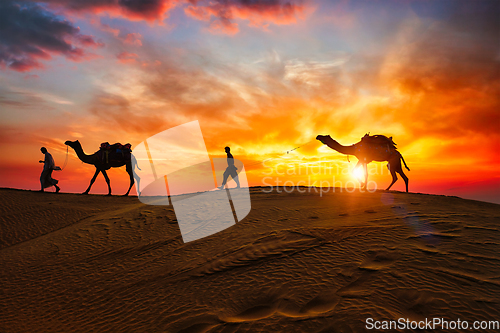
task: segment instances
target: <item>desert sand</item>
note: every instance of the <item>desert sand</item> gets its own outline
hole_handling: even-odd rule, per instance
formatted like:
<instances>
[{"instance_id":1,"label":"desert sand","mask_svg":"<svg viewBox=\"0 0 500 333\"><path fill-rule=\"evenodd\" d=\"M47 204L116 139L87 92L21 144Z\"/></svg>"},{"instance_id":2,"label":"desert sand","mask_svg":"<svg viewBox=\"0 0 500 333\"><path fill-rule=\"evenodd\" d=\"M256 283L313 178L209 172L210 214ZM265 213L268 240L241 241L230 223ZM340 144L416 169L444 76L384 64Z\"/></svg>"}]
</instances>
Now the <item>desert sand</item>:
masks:
<instances>
[{"instance_id":1,"label":"desert sand","mask_svg":"<svg viewBox=\"0 0 500 333\"><path fill-rule=\"evenodd\" d=\"M500 205L445 196L379 191L371 193L328 192L321 196L312 189L304 194L297 191L264 193L265 188L251 188L252 210L244 220L218 234L183 244L172 206L147 206L134 197L43 193L6 189L0 189L0 332L335 332L364 332L367 318L383 320L444 318L448 320L500 320Z\"/></svg>"}]
</instances>

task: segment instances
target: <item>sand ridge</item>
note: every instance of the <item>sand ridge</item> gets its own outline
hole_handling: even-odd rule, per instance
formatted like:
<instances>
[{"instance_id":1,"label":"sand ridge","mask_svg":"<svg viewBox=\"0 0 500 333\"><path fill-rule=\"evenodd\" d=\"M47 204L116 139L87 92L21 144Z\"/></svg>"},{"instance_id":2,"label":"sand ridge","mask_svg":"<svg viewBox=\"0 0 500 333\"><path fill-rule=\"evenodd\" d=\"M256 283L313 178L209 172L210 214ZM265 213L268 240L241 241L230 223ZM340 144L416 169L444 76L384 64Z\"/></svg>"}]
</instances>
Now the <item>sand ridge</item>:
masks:
<instances>
[{"instance_id":1,"label":"sand ridge","mask_svg":"<svg viewBox=\"0 0 500 333\"><path fill-rule=\"evenodd\" d=\"M500 205L491 204L451 197L394 192L355 193L276 192L264 193L262 188L252 188L252 211L243 221L214 235L184 245L172 206L150 206L140 203L136 197L108 197L97 195L54 194L2 189L0 193L1 228L0 273L0 332L363 332L366 318L381 320L396 320L401 317L417 320L436 317L467 320L500 320Z\"/></svg>"}]
</instances>

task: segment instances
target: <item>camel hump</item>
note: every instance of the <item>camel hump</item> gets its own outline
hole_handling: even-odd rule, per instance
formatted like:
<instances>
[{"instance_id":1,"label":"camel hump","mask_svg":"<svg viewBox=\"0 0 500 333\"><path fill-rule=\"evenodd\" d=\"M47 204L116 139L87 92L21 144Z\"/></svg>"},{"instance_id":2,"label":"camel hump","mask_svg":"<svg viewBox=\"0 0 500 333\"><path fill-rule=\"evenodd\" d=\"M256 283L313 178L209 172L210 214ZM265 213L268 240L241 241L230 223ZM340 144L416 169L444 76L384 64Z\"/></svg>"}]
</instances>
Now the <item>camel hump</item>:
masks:
<instances>
[{"instance_id":1,"label":"camel hump","mask_svg":"<svg viewBox=\"0 0 500 333\"><path fill-rule=\"evenodd\" d=\"M120 143L116 143L111 145L107 142L103 142L100 146L100 150L96 152L98 160L106 166L114 162L120 163L121 162L127 162L131 160L131 152L132 152L130 142L124 145Z\"/></svg>"},{"instance_id":2,"label":"camel hump","mask_svg":"<svg viewBox=\"0 0 500 333\"><path fill-rule=\"evenodd\" d=\"M373 136L366 134L362 139L362 141L368 144L375 145L390 145L388 146L396 150L396 144L393 140L391 135L391 137L387 137L384 135L371 135Z\"/></svg>"},{"instance_id":3,"label":"camel hump","mask_svg":"<svg viewBox=\"0 0 500 333\"><path fill-rule=\"evenodd\" d=\"M112 150L116 149L125 150L125 151L130 150L131 152L131 145L132 144L128 143L124 145L120 143L115 143L111 145L107 142L103 142L100 146L100 150Z\"/></svg>"}]
</instances>

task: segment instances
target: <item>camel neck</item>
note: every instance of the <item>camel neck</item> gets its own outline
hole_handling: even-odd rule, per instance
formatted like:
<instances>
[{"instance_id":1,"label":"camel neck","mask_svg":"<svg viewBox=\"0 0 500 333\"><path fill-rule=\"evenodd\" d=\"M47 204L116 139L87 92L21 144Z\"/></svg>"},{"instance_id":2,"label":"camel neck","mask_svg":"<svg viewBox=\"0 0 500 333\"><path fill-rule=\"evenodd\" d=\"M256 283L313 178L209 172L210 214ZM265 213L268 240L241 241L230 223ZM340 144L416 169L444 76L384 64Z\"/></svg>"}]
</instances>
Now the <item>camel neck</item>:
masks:
<instances>
[{"instance_id":1,"label":"camel neck","mask_svg":"<svg viewBox=\"0 0 500 333\"><path fill-rule=\"evenodd\" d=\"M78 157L82 162L90 164L93 164L93 159L92 155L88 155L84 153L83 149L80 143L78 142L74 149Z\"/></svg>"},{"instance_id":2,"label":"camel neck","mask_svg":"<svg viewBox=\"0 0 500 333\"><path fill-rule=\"evenodd\" d=\"M327 146L339 152L340 153L348 155L354 155L355 149L355 148L353 145L349 146L344 146L340 144L336 141L332 139L331 141L326 142Z\"/></svg>"}]
</instances>

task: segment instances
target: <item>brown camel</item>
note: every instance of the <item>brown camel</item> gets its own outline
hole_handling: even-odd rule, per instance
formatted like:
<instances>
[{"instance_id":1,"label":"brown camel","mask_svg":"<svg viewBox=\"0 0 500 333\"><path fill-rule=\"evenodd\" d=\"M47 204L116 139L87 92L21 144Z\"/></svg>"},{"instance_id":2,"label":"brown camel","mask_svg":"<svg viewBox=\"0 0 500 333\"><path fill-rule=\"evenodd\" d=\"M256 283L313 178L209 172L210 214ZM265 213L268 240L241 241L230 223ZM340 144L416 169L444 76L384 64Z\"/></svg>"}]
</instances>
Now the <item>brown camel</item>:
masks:
<instances>
[{"instance_id":1,"label":"brown camel","mask_svg":"<svg viewBox=\"0 0 500 333\"><path fill-rule=\"evenodd\" d=\"M398 179L396 173L399 173L405 182L406 186L406 192L408 192L408 179L402 170L401 161L402 160L407 170L410 171L406 164L402 155L396 148L392 138L388 138L382 135L369 136L368 134L363 137L361 141L355 144L348 146L343 146L329 136L331 135L319 135L315 138L340 153L347 155L353 155L358 158L358 162L355 168L362 165L364 169L365 179L364 183L360 180L362 188L366 186L368 177L367 170L367 164L373 161L378 161L380 162L387 161L389 170L392 176L392 182L386 190L389 190Z\"/></svg>"},{"instance_id":2,"label":"brown camel","mask_svg":"<svg viewBox=\"0 0 500 333\"><path fill-rule=\"evenodd\" d=\"M128 195L134 183L134 179L132 169L132 165L130 157L129 158L115 159L109 158L109 163L105 163L100 156L98 151L91 155L85 154L79 141L78 140L74 141L66 141L65 144L74 149L77 155L81 161L85 163L94 165L96 169L95 173L91 181L89 186L86 191L81 194L88 194L99 173L102 173L105 179L108 186L108 195L111 195L111 190L110 181L106 171L112 167L121 167L126 165L126 170L130 177L130 184L129 188L127 192L124 196Z\"/></svg>"}]
</instances>

